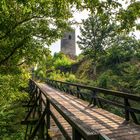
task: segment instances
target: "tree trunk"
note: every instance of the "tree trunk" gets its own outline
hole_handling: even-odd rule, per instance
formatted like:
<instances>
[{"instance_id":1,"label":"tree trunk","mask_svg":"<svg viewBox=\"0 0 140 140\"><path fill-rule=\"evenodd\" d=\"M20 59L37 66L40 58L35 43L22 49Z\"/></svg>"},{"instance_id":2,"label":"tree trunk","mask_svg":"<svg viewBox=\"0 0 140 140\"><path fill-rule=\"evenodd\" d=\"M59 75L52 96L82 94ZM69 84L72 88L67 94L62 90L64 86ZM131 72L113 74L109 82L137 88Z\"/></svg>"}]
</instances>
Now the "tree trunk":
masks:
<instances>
[{"instance_id":1,"label":"tree trunk","mask_svg":"<svg viewBox=\"0 0 140 140\"><path fill-rule=\"evenodd\" d=\"M97 63L95 62L93 62L93 80L96 80L97 78Z\"/></svg>"}]
</instances>

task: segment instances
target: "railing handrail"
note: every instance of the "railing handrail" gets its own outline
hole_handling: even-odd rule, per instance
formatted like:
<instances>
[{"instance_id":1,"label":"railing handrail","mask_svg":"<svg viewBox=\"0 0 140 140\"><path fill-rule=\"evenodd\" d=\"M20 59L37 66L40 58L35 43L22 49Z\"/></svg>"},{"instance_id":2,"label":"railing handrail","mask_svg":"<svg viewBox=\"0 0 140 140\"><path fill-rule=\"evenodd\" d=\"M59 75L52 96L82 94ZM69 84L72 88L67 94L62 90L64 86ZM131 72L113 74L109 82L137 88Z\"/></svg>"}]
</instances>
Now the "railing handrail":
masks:
<instances>
[{"instance_id":1,"label":"railing handrail","mask_svg":"<svg viewBox=\"0 0 140 140\"><path fill-rule=\"evenodd\" d=\"M103 104L101 103L107 103L107 104L115 106L119 108L123 108L124 110L125 120L128 121L130 120L130 114L133 120L136 124L140 124L138 121L136 114L140 114L140 109L137 107L131 107L131 104L129 104L133 101L138 102L136 103L140 102L140 96L118 91L115 91L101 88L95 87L79 84L67 82L60 81L58 80L54 80L46 79L46 82L52 86L61 90L67 93L67 92L77 97L85 100L90 101L89 104L90 105L96 106L98 104L102 108L103 108ZM107 95L109 95L117 97L121 99L121 100L118 101L114 100L111 101L111 100L107 98ZM84 92L80 89L85 89L90 91L88 93L87 90L85 95ZM84 97L88 95L90 96L86 97ZM74 87L76 88L71 88ZM104 96L101 95L103 94Z\"/></svg>"},{"instance_id":2,"label":"railing handrail","mask_svg":"<svg viewBox=\"0 0 140 140\"><path fill-rule=\"evenodd\" d=\"M127 98L131 100L138 101L140 101L140 96L131 94L132 93L129 93L118 91L111 90L97 87L89 86L81 84L67 82L56 80L47 79L47 80L61 83L73 86L79 87L90 90L103 93L110 95L117 96L118 97Z\"/></svg>"}]
</instances>

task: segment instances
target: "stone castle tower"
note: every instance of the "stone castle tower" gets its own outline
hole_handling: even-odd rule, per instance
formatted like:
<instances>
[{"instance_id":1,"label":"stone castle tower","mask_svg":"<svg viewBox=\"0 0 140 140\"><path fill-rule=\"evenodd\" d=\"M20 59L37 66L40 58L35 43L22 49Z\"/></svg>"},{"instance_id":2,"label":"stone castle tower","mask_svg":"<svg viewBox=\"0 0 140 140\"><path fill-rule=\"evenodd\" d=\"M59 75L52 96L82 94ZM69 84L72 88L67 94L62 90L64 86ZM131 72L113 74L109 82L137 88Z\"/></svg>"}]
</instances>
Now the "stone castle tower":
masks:
<instances>
[{"instance_id":1,"label":"stone castle tower","mask_svg":"<svg viewBox=\"0 0 140 140\"><path fill-rule=\"evenodd\" d=\"M76 52L75 39L75 30L71 31L73 32L68 32L64 34L63 38L61 40L61 52L62 52L67 55L74 56L76 56Z\"/></svg>"}]
</instances>

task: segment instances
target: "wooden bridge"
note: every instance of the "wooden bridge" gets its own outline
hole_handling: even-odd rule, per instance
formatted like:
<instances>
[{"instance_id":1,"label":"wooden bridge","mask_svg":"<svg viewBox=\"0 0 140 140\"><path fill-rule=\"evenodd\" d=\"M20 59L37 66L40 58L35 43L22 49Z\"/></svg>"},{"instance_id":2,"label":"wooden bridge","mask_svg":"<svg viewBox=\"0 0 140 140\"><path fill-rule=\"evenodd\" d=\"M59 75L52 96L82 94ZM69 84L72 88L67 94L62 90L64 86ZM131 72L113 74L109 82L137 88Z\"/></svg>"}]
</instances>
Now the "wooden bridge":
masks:
<instances>
[{"instance_id":1,"label":"wooden bridge","mask_svg":"<svg viewBox=\"0 0 140 140\"><path fill-rule=\"evenodd\" d=\"M30 101L24 106L28 106L28 111L27 115L22 123L27 125L25 137L25 140L37 140L35 139L44 140L64 140L62 139L71 140L132 140L140 140L140 127L139 123L140 117L140 109L136 106L140 105L140 96L136 96L131 94L120 92L113 91L100 88L97 88L78 84L74 84L66 82L50 80L49 79L44 83L38 83L30 79ZM124 116L124 118L116 115L110 112L112 109L117 111L119 108L119 112L123 112L120 115Z\"/></svg>"}]
</instances>

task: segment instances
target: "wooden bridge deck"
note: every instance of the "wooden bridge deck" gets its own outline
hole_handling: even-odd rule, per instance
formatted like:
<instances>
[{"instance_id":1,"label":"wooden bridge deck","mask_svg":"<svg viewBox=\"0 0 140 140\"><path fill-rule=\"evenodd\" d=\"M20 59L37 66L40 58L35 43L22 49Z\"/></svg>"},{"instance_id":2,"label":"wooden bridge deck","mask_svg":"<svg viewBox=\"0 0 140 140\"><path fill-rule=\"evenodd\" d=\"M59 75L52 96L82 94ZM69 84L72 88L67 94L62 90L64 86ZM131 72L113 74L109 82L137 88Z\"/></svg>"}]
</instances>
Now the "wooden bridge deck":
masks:
<instances>
[{"instance_id":1,"label":"wooden bridge deck","mask_svg":"<svg viewBox=\"0 0 140 140\"><path fill-rule=\"evenodd\" d=\"M74 118L78 120L80 119L82 122L82 123L87 125L90 126L91 129L100 133L101 134L106 136L108 138L106 139L117 140L140 140L140 126L132 123L126 124L124 121L124 119L116 115L104 110L100 108L94 108L88 107L88 103L78 98L54 89L46 84L39 83L37 84L40 88L49 98L54 100L60 104L69 111L73 114ZM72 130L71 126L67 123L67 121L63 119L59 113L51 106L52 113L53 112L54 112L58 119L70 135L72 134ZM51 125L51 129L55 130L58 135L61 135L59 131L53 123Z\"/></svg>"}]
</instances>

